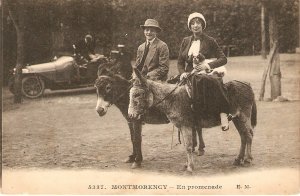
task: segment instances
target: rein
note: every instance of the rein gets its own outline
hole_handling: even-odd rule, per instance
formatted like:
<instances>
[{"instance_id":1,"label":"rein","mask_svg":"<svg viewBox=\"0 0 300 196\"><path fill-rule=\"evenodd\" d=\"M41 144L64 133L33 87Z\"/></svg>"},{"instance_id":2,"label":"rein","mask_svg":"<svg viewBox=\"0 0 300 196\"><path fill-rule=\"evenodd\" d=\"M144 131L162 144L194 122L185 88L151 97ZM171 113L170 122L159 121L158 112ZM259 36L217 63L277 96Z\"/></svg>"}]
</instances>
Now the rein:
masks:
<instances>
[{"instance_id":1,"label":"rein","mask_svg":"<svg viewBox=\"0 0 300 196\"><path fill-rule=\"evenodd\" d=\"M161 103L169 97L179 86L181 86L180 82L179 84L178 82L174 89L171 90L173 91L171 91L161 100L160 100L156 103L151 106L151 107L159 105Z\"/></svg>"},{"instance_id":2,"label":"rein","mask_svg":"<svg viewBox=\"0 0 300 196\"><path fill-rule=\"evenodd\" d=\"M189 74L186 78L182 79L181 81L177 83L174 89L172 89L172 91L166 95L163 99L152 105L151 108L153 106L157 106L158 105L168 98L178 87L183 85L186 80L187 82L187 79L193 74Z\"/></svg>"}]
</instances>

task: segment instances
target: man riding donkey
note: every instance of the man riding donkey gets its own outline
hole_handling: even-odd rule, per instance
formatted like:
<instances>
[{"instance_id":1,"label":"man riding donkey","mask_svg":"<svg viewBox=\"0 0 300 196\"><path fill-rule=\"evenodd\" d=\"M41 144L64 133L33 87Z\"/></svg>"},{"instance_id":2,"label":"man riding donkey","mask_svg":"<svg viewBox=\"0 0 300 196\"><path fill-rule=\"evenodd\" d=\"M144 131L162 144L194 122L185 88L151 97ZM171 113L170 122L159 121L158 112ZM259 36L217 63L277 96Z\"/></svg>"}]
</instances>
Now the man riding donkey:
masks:
<instances>
[{"instance_id":1,"label":"man riding donkey","mask_svg":"<svg viewBox=\"0 0 300 196\"><path fill-rule=\"evenodd\" d=\"M200 115L204 119L219 113L221 121L221 126L223 131L227 131L229 129L228 120L231 120L231 115L229 115L229 105L226 90L223 84L222 77L226 72L224 65L227 63L227 59L222 50L219 46L215 39L203 33L203 31L206 27L206 21L203 15L196 12L189 15L188 20L188 29L194 34L184 38L181 44L178 59L178 70L180 74L180 81L187 81L188 91L192 101L192 108L196 115ZM214 60L211 58L217 58Z\"/></svg>"},{"instance_id":2,"label":"man riding donkey","mask_svg":"<svg viewBox=\"0 0 300 196\"><path fill-rule=\"evenodd\" d=\"M144 76L148 79L157 81L161 81L163 82L167 80L168 73L169 69L169 49L166 43L161 40L157 37L158 33L162 31L161 27L160 27L158 22L154 19L147 19L144 24L139 26L143 29L145 38L146 38L145 42L140 45L137 50L136 64L135 66L142 74ZM156 119L165 119L166 122L169 122L167 118L163 113L158 110L154 108L150 108L147 114L156 114ZM145 117L154 116L152 115L147 115L146 113Z\"/></svg>"}]
</instances>

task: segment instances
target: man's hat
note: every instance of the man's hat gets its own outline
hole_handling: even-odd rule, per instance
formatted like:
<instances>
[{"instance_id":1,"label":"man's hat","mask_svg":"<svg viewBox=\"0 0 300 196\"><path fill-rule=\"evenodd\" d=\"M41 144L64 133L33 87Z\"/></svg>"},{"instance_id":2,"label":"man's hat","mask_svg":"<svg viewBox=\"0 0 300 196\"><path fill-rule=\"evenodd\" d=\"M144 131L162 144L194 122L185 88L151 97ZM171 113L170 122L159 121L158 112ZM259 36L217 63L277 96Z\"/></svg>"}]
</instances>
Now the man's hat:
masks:
<instances>
[{"instance_id":1,"label":"man's hat","mask_svg":"<svg viewBox=\"0 0 300 196\"><path fill-rule=\"evenodd\" d=\"M154 19L147 19L144 24L145 25L140 25L140 27L144 29L144 28L149 27L153 27L157 29L159 33L161 30L162 32L162 30L159 25L158 21L157 21Z\"/></svg>"}]
</instances>

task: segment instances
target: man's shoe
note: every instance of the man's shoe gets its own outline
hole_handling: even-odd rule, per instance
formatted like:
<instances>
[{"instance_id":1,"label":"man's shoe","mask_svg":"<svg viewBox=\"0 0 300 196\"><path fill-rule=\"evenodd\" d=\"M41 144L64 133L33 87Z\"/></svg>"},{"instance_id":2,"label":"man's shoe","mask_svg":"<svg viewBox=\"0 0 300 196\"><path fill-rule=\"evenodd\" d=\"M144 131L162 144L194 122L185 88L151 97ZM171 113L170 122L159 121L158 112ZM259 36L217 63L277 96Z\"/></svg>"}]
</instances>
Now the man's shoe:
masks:
<instances>
[{"instance_id":1,"label":"man's shoe","mask_svg":"<svg viewBox=\"0 0 300 196\"><path fill-rule=\"evenodd\" d=\"M230 114L229 113L227 117L228 121L232 121L232 120L234 117Z\"/></svg>"},{"instance_id":2,"label":"man's shoe","mask_svg":"<svg viewBox=\"0 0 300 196\"><path fill-rule=\"evenodd\" d=\"M229 130L229 126L222 126L221 129L222 127L222 131L226 131Z\"/></svg>"},{"instance_id":3,"label":"man's shoe","mask_svg":"<svg viewBox=\"0 0 300 196\"><path fill-rule=\"evenodd\" d=\"M225 131L229 130L229 126L228 117L226 113L220 113L221 123L221 125L222 131Z\"/></svg>"}]
</instances>

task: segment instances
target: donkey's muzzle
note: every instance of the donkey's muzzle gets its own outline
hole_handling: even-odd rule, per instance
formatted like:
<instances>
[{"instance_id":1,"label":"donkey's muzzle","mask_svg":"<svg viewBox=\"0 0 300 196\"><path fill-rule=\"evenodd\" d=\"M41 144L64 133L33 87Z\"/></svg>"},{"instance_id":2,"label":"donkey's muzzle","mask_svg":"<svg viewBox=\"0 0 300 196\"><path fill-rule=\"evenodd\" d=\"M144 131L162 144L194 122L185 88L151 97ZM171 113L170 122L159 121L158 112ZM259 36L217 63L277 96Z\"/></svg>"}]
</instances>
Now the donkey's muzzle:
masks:
<instances>
[{"instance_id":1,"label":"donkey's muzzle","mask_svg":"<svg viewBox=\"0 0 300 196\"><path fill-rule=\"evenodd\" d=\"M98 107L97 109L96 107L96 110L99 116L104 116L106 114L106 110L103 108L102 107Z\"/></svg>"}]
</instances>

